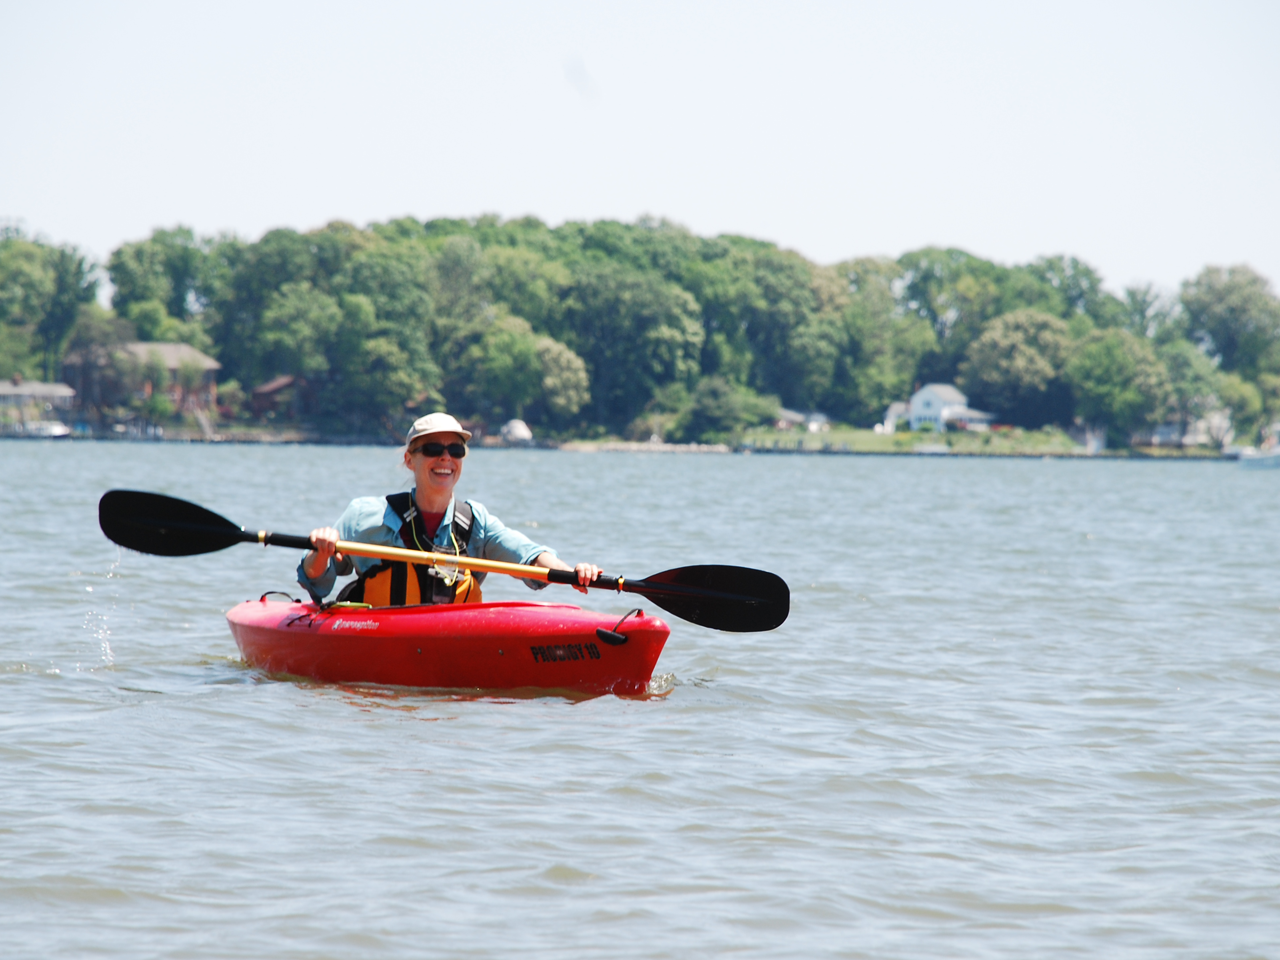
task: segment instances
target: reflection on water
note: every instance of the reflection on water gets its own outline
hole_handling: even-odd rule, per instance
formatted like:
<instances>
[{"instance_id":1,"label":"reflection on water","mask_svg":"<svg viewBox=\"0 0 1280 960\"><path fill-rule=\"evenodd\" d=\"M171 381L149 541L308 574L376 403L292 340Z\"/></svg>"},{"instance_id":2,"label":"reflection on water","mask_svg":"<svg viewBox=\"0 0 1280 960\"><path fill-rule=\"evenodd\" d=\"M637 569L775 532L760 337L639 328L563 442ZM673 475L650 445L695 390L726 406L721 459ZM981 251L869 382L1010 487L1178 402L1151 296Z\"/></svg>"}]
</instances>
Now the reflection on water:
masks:
<instances>
[{"instance_id":1,"label":"reflection on water","mask_svg":"<svg viewBox=\"0 0 1280 960\"><path fill-rule=\"evenodd\" d=\"M731 563L775 569L792 585L792 618L772 634L721 634L675 621L648 699L466 696L273 680L241 665L222 615L235 602L292 585L296 553L245 546L197 558L161 559L120 552L96 531L96 498L108 487L151 489L200 502L240 523L298 534L336 518L351 496L404 487L393 449L15 442L0 444L0 503L6 519L0 578L6 627L0 635L0 902L6 957L101 956L574 956L1277 956L1280 782L1280 588L1275 580L1274 476L1215 464L627 455L478 450L467 462L464 491L564 555L631 578L690 563ZM487 599L528 599L522 584L491 576ZM582 602L622 616L628 600L600 592Z\"/></svg>"}]
</instances>

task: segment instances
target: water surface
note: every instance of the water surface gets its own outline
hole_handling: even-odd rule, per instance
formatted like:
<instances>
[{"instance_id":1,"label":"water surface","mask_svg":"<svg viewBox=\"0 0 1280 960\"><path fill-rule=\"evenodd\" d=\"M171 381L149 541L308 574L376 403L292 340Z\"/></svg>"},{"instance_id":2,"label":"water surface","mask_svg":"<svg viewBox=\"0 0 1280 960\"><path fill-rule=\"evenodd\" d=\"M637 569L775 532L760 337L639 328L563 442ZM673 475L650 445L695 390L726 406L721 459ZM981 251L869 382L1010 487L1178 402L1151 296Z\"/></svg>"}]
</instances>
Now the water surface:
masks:
<instances>
[{"instance_id":1,"label":"water surface","mask_svg":"<svg viewBox=\"0 0 1280 960\"><path fill-rule=\"evenodd\" d=\"M692 562L738 563L774 569L792 584L792 619L772 634L724 635L676 621L658 670L675 676L671 695L656 700L468 699L273 681L241 664L222 615L237 601L291 585L297 553L246 546L191 559L123 555L97 531L96 500L110 486L151 489L198 501L246 525L299 533L336 518L350 496L403 489L407 475L391 449L12 442L0 443L0 609L0 953L7 957L631 957L1280 957L1280 589L1275 569L1277 477L1220 464L601 454L477 450L467 461L461 491L565 556L633 577ZM489 599L530 597L518 582L489 578ZM584 604L625 613L627 600L601 592ZM542 598L578 596L553 586Z\"/></svg>"}]
</instances>

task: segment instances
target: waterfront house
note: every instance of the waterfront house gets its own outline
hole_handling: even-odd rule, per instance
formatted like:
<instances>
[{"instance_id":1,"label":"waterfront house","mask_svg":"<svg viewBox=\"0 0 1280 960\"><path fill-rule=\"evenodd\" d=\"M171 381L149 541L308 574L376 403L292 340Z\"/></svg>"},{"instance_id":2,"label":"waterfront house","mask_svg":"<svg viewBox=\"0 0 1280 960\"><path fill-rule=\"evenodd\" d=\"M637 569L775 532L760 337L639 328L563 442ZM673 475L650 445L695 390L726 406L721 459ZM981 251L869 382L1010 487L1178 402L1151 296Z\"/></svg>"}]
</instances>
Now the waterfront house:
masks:
<instances>
[{"instance_id":1,"label":"waterfront house","mask_svg":"<svg viewBox=\"0 0 1280 960\"><path fill-rule=\"evenodd\" d=\"M778 430L789 430L805 422L805 414L785 408L779 408L775 417L774 427Z\"/></svg>"},{"instance_id":2,"label":"waterfront house","mask_svg":"<svg viewBox=\"0 0 1280 960\"><path fill-rule=\"evenodd\" d=\"M260 418L270 414L274 415L282 405L293 410L296 415L298 398L295 381L300 388L303 383L292 375L279 375L253 388L251 395L251 408L254 415Z\"/></svg>"},{"instance_id":3,"label":"waterfront house","mask_svg":"<svg viewBox=\"0 0 1280 960\"><path fill-rule=\"evenodd\" d=\"M45 411L62 410L69 409L76 394L75 390L66 383L48 383L37 381L26 381L20 374L16 374L9 380L0 381L0 405L11 407L37 407Z\"/></svg>"},{"instance_id":4,"label":"waterfront house","mask_svg":"<svg viewBox=\"0 0 1280 960\"><path fill-rule=\"evenodd\" d=\"M776 414L774 425L777 430L789 430L796 427L803 426L806 431L812 433L825 432L831 429L830 419L826 414L816 411L804 413L781 407Z\"/></svg>"},{"instance_id":5,"label":"waterfront house","mask_svg":"<svg viewBox=\"0 0 1280 960\"><path fill-rule=\"evenodd\" d=\"M148 380L134 381L134 374L145 377L148 366L161 366L166 372L166 392L176 409L191 411L211 409L216 403L216 373L221 367L218 361L185 343L159 342L133 342L111 349L95 348L85 352L71 351L63 360L62 367L65 378L76 387L82 406L98 406L105 402L116 402L103 393L110 393L111 387L103 384L120 375L121 360L125 371L133 370L124 381L138 383L140 396L149 397L156 386ZM109 372L114 368L119 372L113 375Z\"/></svg>"},{"instance_id":6,"label":"waterfront house","mask_svg":"<svg viewBox=\"0 0 1280 960\"><path fill-rule=\"evenodd\" d=\"M1133 433L1130 442L1136 446L1194 447L1201 446L1223 448L1235 438L1229 411L1220 409L1211 411L1201 418L1186 424L1185 432L1180 422L1167 422Z\"/></svg>"},{"instance_id":7,"label":"waterfront house","mask_svg":"<svg viewBox=\"0 0 1280 960\"><path fill-rule=\"evenodd\" d=\"M930 424L935 431L944 432L950 424L963 430L988 430L993 418L992 414L969 408L967 397L951 384L927 384L912 395L908 404L908 417L912 431L921 429L924 424Z\"/></svg>"},{"instance_id":8,"label":"waterfront house","mask_svg":"<svg viewBox=\"0 0 1280 960\"><path fill-rule=\"evenodd\" d=\"M216 405L216 373L221 367L220 363L188 343L158 342L136 342L125 344L123 350L142 367L157 362L167 371L168 380L167 393L175 409L192 411L213 409ZM144 393L149 396L154 386L148 382L144 384Z\"/></svg>"},{"instance_id":9,"label":"waterfront house","mask_svg":"<svg viewBox=\"0 0 1280 960\"><path fill-rule=\"evenodd\" d=\"M18 373L9 380L0 381L0 434L31 436L62 436L70 431L58 420L58 412L69 410L77 392L67 384L27 381Z\"/></svg>"}]
</instances>

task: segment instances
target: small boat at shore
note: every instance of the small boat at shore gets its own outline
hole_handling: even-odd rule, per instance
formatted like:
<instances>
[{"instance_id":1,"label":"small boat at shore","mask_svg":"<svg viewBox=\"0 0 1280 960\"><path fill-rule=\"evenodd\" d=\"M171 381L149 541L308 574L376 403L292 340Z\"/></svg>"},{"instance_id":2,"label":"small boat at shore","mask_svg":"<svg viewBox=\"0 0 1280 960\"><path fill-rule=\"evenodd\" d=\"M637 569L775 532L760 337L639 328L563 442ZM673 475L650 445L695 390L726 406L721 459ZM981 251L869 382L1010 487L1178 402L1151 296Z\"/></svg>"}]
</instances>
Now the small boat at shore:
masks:
<instances>
[{"instance_id":1,"label":"small boat at shore","mask_svg":"<svg viewBox=\"0 0 1280 960\"><path fill-rule=\"evenodd\" d=\"M64 423L58 420L39 420L37 421L29 421L22 427L19 435L31 438L58 439L69 437L72 430Z\"/></svg>"},{"instance_id":2,"label":"small boat at shore","mask_svg":"<svg viewBox=\"0 0 1280 960\"><path fill-rule=\"evenodd\" d=\"M1252 448L1247 448L1241 451L1238 458L1241 466L1247 469L1275 469L1280 468L1280 447L1272 447L1272 448L1259 451Z\"/></svg>"},{"instance_id":3,"label":"small boat at shore","mask_svg":"<svg viewBox=\"0 0 1280 960\"><path fill-rule=\"evenodd\" d=\"M621 619L568 604L513 602L373 608L363 604L317 604L263 599L243 602L226 613L230 628L246 662L269 673L310 678L324 682L359 683L456 690L510 691L531 689L599 695L643 696L670 631L665 621L636 610Z\"/></svg>"}]
</instances>

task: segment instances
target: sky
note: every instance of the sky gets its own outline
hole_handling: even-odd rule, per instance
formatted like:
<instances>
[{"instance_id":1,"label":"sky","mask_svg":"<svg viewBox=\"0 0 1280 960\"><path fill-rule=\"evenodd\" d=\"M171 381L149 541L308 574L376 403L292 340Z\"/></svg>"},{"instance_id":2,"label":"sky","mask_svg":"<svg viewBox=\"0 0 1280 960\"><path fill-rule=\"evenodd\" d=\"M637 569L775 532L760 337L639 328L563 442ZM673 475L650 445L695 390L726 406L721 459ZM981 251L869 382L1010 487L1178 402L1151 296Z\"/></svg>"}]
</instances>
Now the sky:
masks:
<instances>
[{"instance_id":1,"label":"sky","mask_svg":"<svg viewBox=\"0 0 1280 960\"><path fill-rule=\"evenodd\" d=\"M1065 252L1097 268L1113 291L1141 282L1169 291L1207 265L1247 263L1280 285L1280 2L1178 2L606 3L79 3L0 0L0 220L104 260L117 245L178 224L255 239L272 227L311 229L337 219L362 225L397 217L536 216L553 225L572 220L666 218L703 235L732 233L767 239L822 263L948 245L1007 264Z\"/></svg>"}]
</instances>

